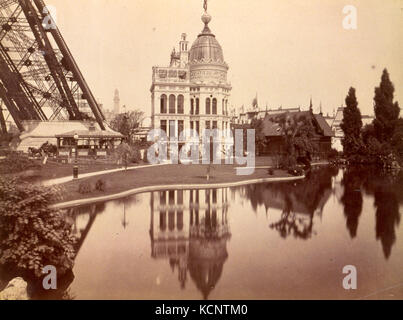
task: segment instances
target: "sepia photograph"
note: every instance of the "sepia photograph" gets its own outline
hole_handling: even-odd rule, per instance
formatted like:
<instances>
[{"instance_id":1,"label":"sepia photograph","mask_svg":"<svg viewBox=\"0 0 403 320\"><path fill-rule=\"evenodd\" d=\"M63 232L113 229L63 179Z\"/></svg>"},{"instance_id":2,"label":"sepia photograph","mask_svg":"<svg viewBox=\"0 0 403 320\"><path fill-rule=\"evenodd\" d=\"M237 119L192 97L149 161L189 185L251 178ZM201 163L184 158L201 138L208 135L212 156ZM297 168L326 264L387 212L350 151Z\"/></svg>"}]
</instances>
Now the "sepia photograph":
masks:
<instances>
[{"instance_id":1,"label":"sepia photograph","mask_svg":"<svg viewBox=\"0 0 403 320\"><path fill-rule=\"evenodd\" d=\"M248 301L355 300L403 300L403 16L403 0L0 0L0 301L0 305L6 300L95 300L158 301L154 306L143 308L157 319L254 317Z\"/></svg>"}]
</instances>

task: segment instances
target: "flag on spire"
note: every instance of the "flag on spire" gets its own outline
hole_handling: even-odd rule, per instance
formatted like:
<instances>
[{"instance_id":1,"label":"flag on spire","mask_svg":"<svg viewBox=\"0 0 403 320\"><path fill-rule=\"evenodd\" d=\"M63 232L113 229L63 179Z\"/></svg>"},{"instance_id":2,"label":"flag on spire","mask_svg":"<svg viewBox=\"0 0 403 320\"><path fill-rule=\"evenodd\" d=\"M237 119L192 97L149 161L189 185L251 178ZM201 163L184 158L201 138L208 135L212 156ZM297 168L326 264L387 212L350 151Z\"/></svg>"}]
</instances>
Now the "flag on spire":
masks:
<instances>
[{"instance_id":1,"label":"flag on spire","mask_svg":"<svg viewBox=\"0 0 403 320\"><path fill-rule=\"evenodd\" d=\"M259 108L258 107L258 96L256 92L256 95L254 99L253 98L252 107L255 109Z\"/></svg>"},{"instance_id":2,"label":"flag on spire","mask_svg":"<svg viewBox=\"0 0 403 320\"><path fill-rule=\"evenodd\" d=\"M310 99L310 104L309 111L313 112L313 108L312 97Z\"/></svg>"}]
</instances>

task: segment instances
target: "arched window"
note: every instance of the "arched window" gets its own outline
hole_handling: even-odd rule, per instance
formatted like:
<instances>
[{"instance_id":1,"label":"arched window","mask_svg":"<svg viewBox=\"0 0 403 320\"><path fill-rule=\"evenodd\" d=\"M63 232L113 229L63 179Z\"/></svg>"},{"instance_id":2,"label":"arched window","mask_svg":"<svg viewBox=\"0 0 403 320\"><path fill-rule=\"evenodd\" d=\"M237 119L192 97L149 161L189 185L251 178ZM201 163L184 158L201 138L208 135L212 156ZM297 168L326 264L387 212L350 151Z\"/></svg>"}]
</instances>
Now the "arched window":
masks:
<instances>
[{"instance_id":1,"label":"arched window","mask_svg":"<svg viewBox=\"0 0 403 320\"><path fill-rule=\"evenodd\" d=\"M198 98L196 98L196 113L194 114L199 115L200 111L200 99Z\"/></svg>"},{"instance_id":2,"label":"arched window","mask_svg":"<svg viewBox=\"0 0 403 320\"><path fill-rule=\"evenodd\" d=\"M194 113L194 100L192 97L191 102L190 114L193 115Z\"/></svg>"},{"instance_id":3,"label":"arched window","mask_svg":"<svg viewBox=\"0 0 403 320\"><path fill-rule=\"evenodd\" d=\"M206 112L205 112L207 115L210 114L211 105L211 101L210 98L207 98L206 101Z\"/></svg>"},{"instance_id":4,"label":"arched window","mask_svg":"<svg viewBox=\"0 0 403 320\"><path fill-rule=\"evenodd\" d=\"M175 114L176 112L175 103L176 105L176 99L175 95L170 95L169 98L169 113L171 114Z\"/></svg>"},{"instance_id":5,"label":"arched window","mask_svg":"<svg viewBox=\"0 0 403 320\"><path fill-rule=\"evenodd\" d=\"M177 113L180 114L184 114L184 97L183 95L179 95L178 98L178 106Z\"/></svg>"},{"instance_id":6,"label":"arched window","mask_svg":"<svg viewBox=\"0 0 403 320\"><path fill-rule=\"evenodd\" d=\"M212 114L216 115L217 113L217 100L218 99L214 98L212 104Z\"/></svg>"},{"instance_id":7,"label":"arched window","mask_svg":"<svg viewBox=\"0 0 403 320\"><path fill-rule=\"evenodd\" d=\"M222 99L222 114L225 115L225 99Z\"/></svg>"},{"instance_id":8,"label":"arched window","mask_svg":"<svg viewBox=\"0 0 403 320\"><path fill-rule=\"evenodd\" d=\"M167 113L167 97L164 93L161 97L160 102L160 113L162 114Z\"/></svg>"}]
</instances>

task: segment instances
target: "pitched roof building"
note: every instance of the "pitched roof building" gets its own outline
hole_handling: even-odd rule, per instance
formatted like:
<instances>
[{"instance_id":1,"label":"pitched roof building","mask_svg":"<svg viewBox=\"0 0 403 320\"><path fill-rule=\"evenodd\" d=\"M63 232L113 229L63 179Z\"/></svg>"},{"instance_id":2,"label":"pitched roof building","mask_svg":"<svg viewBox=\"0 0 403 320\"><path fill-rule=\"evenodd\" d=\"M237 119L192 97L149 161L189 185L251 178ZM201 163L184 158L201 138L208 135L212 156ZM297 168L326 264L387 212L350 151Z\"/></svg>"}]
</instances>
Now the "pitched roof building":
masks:
<instances>
[{"instance_id":1,"label":"pitched roof building","mask_svg":"<svg viewBox=\"0 0 403 320\"><path fill-rule=\"evenodd\" d=\"M259 154L276 155L280 155L285 153L285 134L282 127L279 123L278 118L279 115L286 115L295 119L300 119L303 117L310 120L315 130L312 139L312 141L315 146L315 153L311 156L321 158L326 158L327 154L330 152L331 148L332 137L334 136L333 132L322 114L314 114L310 111L294 111L290 112L285 112L281 113L267 114L262 121L262 132L265 138L265 147L259 150Z\"/></svg>"}]
</instances>

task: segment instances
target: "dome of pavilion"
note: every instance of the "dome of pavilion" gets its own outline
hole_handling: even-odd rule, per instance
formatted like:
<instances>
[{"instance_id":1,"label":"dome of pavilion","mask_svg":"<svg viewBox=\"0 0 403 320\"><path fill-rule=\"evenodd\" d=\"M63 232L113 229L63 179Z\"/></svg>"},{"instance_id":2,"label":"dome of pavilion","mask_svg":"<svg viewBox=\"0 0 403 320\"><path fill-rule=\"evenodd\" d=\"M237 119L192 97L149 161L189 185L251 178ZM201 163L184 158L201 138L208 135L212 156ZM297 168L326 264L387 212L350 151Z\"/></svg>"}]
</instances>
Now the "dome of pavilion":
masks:
<instances>
[{"instance_id":1,"label":"dome of pavilion","mask_svg":"<svg viewBox=\"0 0 403 320\"><path fill-rule=\"evenodd\" d=\"M226 235L221 239L191 239L189 249L189 262L188 267L190 275L197 287L203 295L203 299L207 299L211 292L216 286L222 274L224 264L228 256L226 245L227 239L230 235Z\"/></svg>"},{"instance_id":2,"label":"dome of pavilion","mask_svg":"<svg viewBox=\"0 0 403 320\"><path fill-rule=\"evenodd\" d=\"M211 16L205 12L202 17L202 20L205 25L203 30L193 44L190 50L190 56L189 60L191 64L194 63L218 63L222 64L225 63L224 60L223 51L221 46L218 42L208 26L208 24L211 20Z\"/></svg>"}]
</instances>

